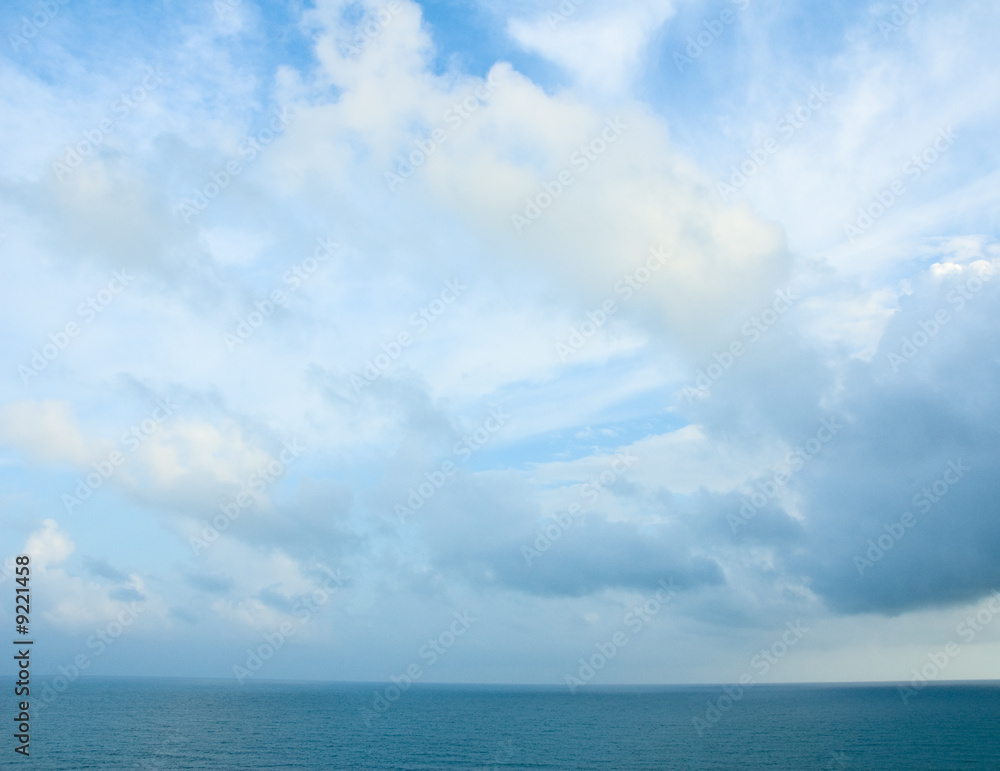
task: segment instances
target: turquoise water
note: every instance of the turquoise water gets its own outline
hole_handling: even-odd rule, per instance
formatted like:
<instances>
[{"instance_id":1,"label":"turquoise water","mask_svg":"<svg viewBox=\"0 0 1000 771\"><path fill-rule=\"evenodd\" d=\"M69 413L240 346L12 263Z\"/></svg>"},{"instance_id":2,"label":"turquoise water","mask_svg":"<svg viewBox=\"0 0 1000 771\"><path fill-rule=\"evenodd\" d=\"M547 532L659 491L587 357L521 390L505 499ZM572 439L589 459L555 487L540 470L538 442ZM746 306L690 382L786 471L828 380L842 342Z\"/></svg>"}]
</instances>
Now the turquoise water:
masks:
<instances>
[{"instance_id":1,"label":"turquoise water","mask_svg":"<svg viewBox=\"0 0 1000 771\"><path fill-rule=\"evenodd\" d=\"M718 686L593 689L571 694L564 688L415 685L377 715L363 712L383 685L323 684L154 679L91 679L79 679L32 719L29 760L12 753L13 738L5 739L3 768L75 769L241 769L753 769L880 769L1000 769L1000 683L931 685L904 704L894 686L756 686L748 690L724 712L711 712L715 719L700 737L694 725L725 692ZM13 692L11 677L0 680L6 694ZM7 712L14 707L11 695L3 701Z\"/></svg>"}]
</instances>

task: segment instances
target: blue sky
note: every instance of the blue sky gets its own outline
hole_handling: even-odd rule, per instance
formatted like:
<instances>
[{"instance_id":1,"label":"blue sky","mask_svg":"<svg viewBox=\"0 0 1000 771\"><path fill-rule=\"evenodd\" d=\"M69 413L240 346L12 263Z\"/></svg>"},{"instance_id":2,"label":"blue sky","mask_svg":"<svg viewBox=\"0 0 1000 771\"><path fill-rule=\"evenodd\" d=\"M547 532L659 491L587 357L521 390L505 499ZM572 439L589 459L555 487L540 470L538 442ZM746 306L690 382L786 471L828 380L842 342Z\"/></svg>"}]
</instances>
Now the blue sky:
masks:
<instances>
[{"instance_id":1,"label":"blue sky","mask_svg":"<svg viewBox=\"0 0 1000 771\"><path fill-rule=\"evenodd\" d=\"M761 680L906 680L1000 589L997 309L1000 76L991 61L1000 12L987 3L764 3L742 0L352 2L8 3L0 13L0 213L5 377L0 378L0 551L4 561L0 623L13 624L11 559L30 552L39 671L54 675L83 654L89 674L233 677L268 640L284 640L250 677L389 681L466 611L476 620L421 677L428 682L560 683L619 631L628 641L594 683L733 682L794 623L810 630ZM948 666L947 679L1000 678L1000 627L983 624ZM89 644L131 606L140 614L101 651ZM637 630L630 612L658 608Z\"/></svg>"}]
</instances>

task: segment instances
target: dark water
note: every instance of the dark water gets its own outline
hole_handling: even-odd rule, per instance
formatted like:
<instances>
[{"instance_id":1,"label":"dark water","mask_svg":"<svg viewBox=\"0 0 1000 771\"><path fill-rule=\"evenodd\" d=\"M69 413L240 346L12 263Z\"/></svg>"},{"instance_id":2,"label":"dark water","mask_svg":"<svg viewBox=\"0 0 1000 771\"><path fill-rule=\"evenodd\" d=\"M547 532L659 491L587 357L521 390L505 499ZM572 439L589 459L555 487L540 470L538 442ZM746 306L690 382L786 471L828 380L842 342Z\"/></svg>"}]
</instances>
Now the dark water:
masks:
<instances>
[{"instance_id":1,"label":"dark water","mask_svg":"<svg viewBox=\"0 0 1000 771\"><path fill-rule=\"evenodd\" d=\"M385 709L367 717L375 685L319 684L149 679L79 679L31 719L30 759L14 754L12 679L2 678L5 732L1 767L72 771L87 769L310 769L786 769L800 771L807 769L1000 769L1000 683L931 685L904 704L894 686L755 686L708 721L705 712L724 694L720 687L607 688L570 694L565 688L413 686ZM700 737L692 719L696 717L707 722Z\"/></svg>"}]
</instances>

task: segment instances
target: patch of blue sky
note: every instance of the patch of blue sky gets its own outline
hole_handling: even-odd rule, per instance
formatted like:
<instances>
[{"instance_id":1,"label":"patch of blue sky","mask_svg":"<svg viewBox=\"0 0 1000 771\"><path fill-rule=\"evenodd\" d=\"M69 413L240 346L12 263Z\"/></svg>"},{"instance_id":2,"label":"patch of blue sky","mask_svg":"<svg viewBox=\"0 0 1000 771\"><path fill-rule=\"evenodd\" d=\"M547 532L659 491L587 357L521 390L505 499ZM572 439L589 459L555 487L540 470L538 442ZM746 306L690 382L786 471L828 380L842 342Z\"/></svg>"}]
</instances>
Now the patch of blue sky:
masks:
<instances>
[{"instance_id":1,"label":"patch of blue sky","mask_svg":"<svg viewBox=\"0 0 1000 771\"><path fill-rule=\"evenodd\" d=\"M471 471L483 471L505 468L524 470L541 463L554 462L569 462L600 455L612 455L622 448L649 437L676 431L686 425L687 421L663 408L663 393L644 395L594 415L595 420L582 425L548 431L512 441L491 440L461 465Z\"/></svg>"},{"instance_id":2,"label":"patch of blue sky","mask_svg":"<svg viewBox=\"0 0 1000 771\"><path fill-rule=\"evenodd\" d=\"M84 470L34 469L28 472L21 468L18 499L7 501L3 529L9 532L18 528L22 518L35 522L53 518L68 533L75 546L75 553L108 560L126 571L130 569L154 570L188 554L187 546L177 539L163 539L163 526L157 515L162 511L150 509L120 491L113 476L129 471L120 465L108 480L102 478L99 485L88 486L87 477L92 484L96 478L93 467ZM0 470L0 482L5 485L16 469L4 465ZM65 496L72 496L81 502L68 509ZM129 544L128 549L122 550L122 543ZM76 494L83 491L86 496Z\"/></svg>"},{"instance_id":3,"label":"patch of blue sky","mask_svg":"<svg viewBox=\"0 0 1000 771\"><path fill-rule=\"evenodd\" d=\"M842 51L849 35L861 25L871 28L872 34L880 36L867 11L870 4L857 0L830 8L810 8L808 13L798 4L776 7L725 0L720 2L680 4L676 15L668 20L650 42L645 66L636 82L636 95L669 121L674 139L686 150L709 160L709 150L725 144L726 115L766 98L768 110L775 94L782 94L790 103L799 98L803 83L832 86L829 65ZM777 116L759 115L760 119L771 123Z\"/></svg>"},{"instance_id":4,"label":"patch of blue sky","mask_svg":"<svg viewBox=\"0 0 1000 771\"><path fill-rule=\"evenodd\" d=\"M508 34L506 14L496 13L478 3L465 0L423 0L420 4L423 10L424 19L435 45L435 56L431 69L436 75L457 72L484 78L494 64L500 61L510 62L515 70L525 75L538 86L551 93L569 85L570 79L563 70L537 54L523 50Z\"/></svg>"}]
</instances>

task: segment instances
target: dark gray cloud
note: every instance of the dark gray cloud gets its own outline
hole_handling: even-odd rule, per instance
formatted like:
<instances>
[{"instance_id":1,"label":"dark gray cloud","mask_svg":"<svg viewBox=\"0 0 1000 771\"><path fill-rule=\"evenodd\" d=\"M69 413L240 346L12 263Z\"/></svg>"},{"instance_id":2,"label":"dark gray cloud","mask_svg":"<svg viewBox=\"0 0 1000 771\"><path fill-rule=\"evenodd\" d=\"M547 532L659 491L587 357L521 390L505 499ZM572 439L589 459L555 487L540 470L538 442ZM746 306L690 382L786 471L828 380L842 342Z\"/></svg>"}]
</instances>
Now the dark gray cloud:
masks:
<instances>
[{"instance_id":1,"label":"dark gray cloud","mask_svg":"<svg viewBox=\"0 0 1000 771\"><path fill-rule=\"evenodd\" d=\"M772 398L752 388L745 391L756 415L773 414L781 436L792 445L801 439L788 429L788 414L800 411L802 403L812 401L814 419L828 411L841 415L848 425L828 446L791 478L787 487L802 499L801 543L790 544L765 530L766 518L760 515L742 530L744 538L772 544L784 570L805 580L835 612L843 613L874 612L889 614L975 600L1000 585L1000 451L1000 361L994 323L1000 309L1000 281L989 282L961 306L957 300L971 273L938 281L923 273L886 329L873 361L842 363L836 389L819 377L808 389L800 376L791 389L778 371ZM816 371L815 356L806 356L801 371ZM944 309L950 320L935 327L933 317ZM908 511L913 518L911 526L897 524ZM805 428L809 420L795 421Z\"/></svg>"},{"instance_id":2,"label":"dark gray cloud","mask_svg":"<svg viewBox=\"0 0 1000 771\"><path fill-rule=\"evenodd\" d=\"M130 580L127 575L112 566L106 559L100 558L96 558L84 555L82 558L85 570L91 575L104 578L115 583L125 583Z\"/></svg>"}]
</instances>

